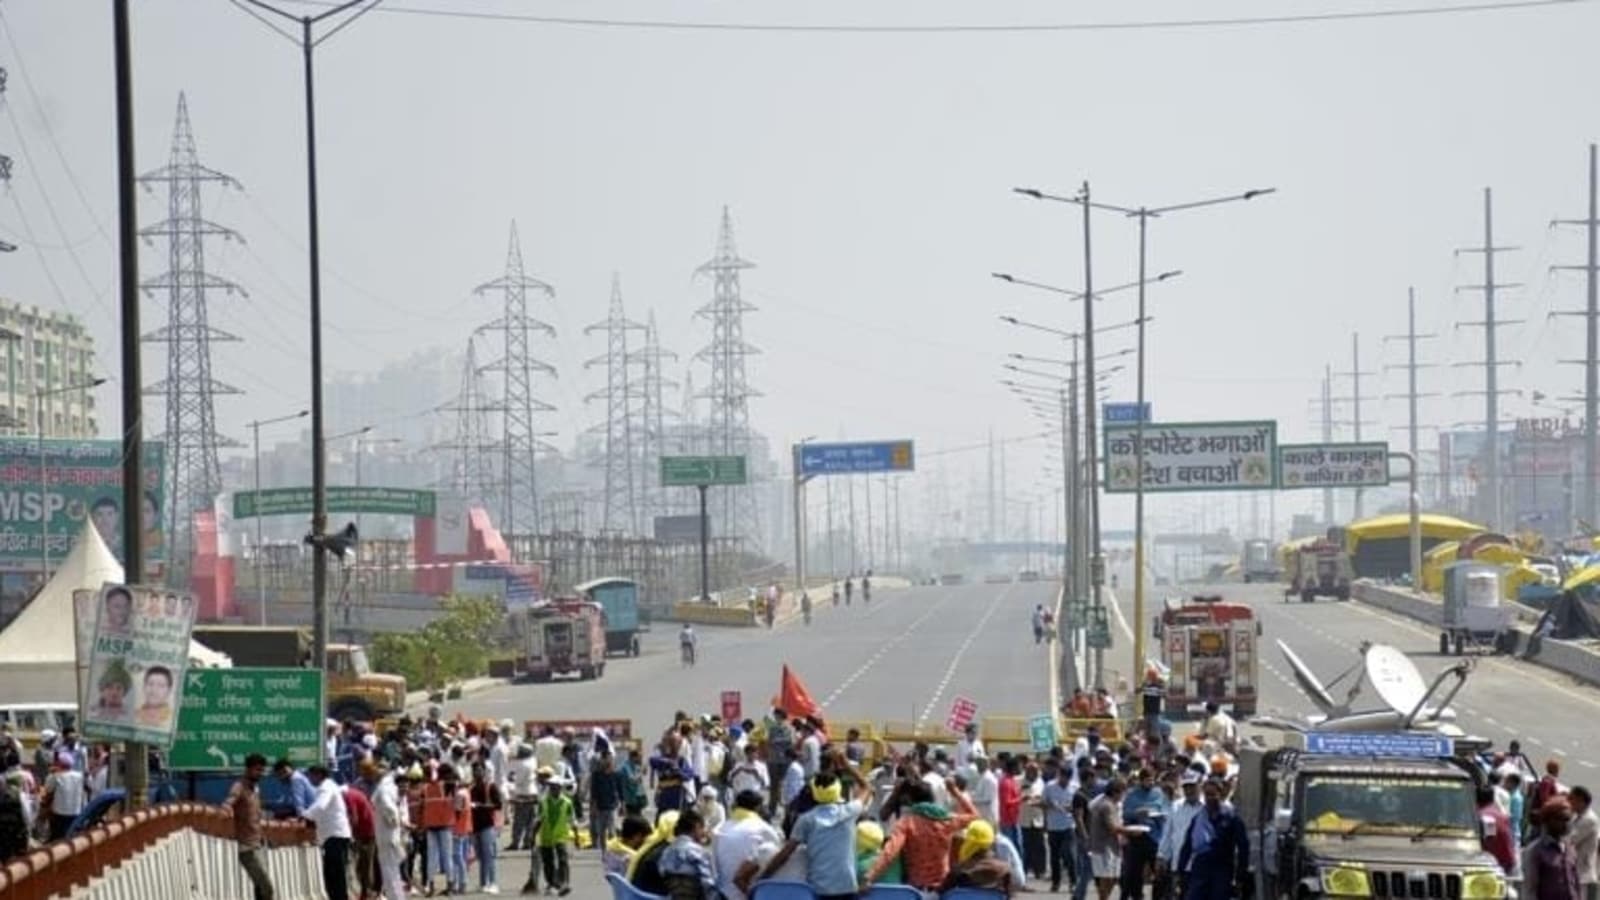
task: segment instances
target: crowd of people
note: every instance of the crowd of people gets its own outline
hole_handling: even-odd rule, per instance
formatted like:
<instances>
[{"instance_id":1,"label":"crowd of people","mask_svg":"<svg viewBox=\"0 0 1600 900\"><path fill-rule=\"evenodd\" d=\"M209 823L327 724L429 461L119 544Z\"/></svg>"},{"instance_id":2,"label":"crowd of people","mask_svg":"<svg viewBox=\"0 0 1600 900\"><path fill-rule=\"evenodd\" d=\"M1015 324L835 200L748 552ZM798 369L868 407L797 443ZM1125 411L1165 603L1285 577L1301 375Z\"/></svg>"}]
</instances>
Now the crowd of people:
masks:
<instances>
[{"instance_id":1,"label":"crowd of people","mask_svg":"<svg viewBox=\"0 0 1600 900\"><path fill-rule=\"evenodd\" d=\"M1485 777L1477 792L1478 815L1483 824L1483 845L1508 877L1521 881L1520 896L1537 900L1600 900L1600 816L1595 809L1593 795L1587 787L1566 785L1561 779L1562 769L1559 759L1548 760L1541 775L1515 740L1504 751L1481 760Z\"/></svg>"},{"instance_id":2,"label":"crowd of people","mask_svg":"<svg viewBox=\"0 0 1600 900\"><path fill-rule=\"evenodd\" d=\"M30 846L62 839L92 800L108 788L110 745L83 743L73 726L65 728L59 735L48 728L41 733L37 746L29 753L7 723L0 723L0 861L26 851Z\"/></svg>"}]
</instances>

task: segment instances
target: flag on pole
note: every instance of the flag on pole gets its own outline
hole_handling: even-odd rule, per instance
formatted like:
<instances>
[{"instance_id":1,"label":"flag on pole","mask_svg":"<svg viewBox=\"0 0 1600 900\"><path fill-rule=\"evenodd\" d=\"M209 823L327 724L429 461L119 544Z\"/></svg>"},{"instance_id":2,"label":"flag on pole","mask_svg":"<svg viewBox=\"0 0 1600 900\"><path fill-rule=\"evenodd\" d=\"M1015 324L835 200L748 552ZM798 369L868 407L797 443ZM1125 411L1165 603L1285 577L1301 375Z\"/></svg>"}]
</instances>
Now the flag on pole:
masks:
<instances>
[{"instance_id":1,"label":"flag on pole","mask_svg":"<svg viewBox=\"0 0 1600 900\"><path fill-rule=\"evenodd\" d=\"M773 706L782 710L791 718L805 717L816 721L825 739L826 730L820 705L813 699L804 684L785 664L782 670L780 693Z\"/></svg>"}]
</instances>

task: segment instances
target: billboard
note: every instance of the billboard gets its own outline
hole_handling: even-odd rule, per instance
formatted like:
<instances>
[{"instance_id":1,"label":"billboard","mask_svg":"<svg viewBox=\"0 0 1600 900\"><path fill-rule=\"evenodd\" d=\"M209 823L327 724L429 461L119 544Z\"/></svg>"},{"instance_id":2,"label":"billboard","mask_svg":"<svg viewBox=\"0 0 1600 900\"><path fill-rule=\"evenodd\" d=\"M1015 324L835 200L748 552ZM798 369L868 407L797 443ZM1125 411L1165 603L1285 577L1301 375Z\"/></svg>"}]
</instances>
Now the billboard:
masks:
<instances>
[{"instance_id":1,"label":"billboard","mask_svg":"<svg viewBox=\"0 0 1600 900\"><path fill-rule=\"evenodd\" d=\"M46 555L57 562L67 555L86 518L93 521L102 538L119 561L122 557L122 446L120 440L0 439L0 565L11 567L38 566ZM165 562L163 505L164 445L158 441L143 443L142 549L146 564Z\"/></svg>"},{"instance_id":2,"label":"billboard","mask_svg":"<svg viewBox=\"0 0 1600 900\"><path fill-rule=\"evenodd\" d=\"M1390 484L1389 449L1386 442L1363 443L1292 444L1279 446L1279 484L1282 489L1341 487L1381 487Z\"/></svg>"},{"instance_id":3,"label":"billboard","mask_svg":"<svg viewBox=\"0 0 1600 900\"><path fill-rule=\"evenodd\" d=\"M1151 423L1143 426L1143 489L1148 492L1163 492L1265 490L1275 487L1276 421L1245 421L1241 422ZM1137 473L1138 444L1134 427L1107 424L1104 439L1106 493L1133 493L1141 480Z\"/></svg>"},{"instance_id":4,"label":"billboard","mask_svg":"<svg viewBox=\"0 0 1600 900\"><path fill-rule=\"evenodd\" d=\"M95 624L83 699L89 700L82 710L82 733L89 739L109 741L139 741L163 750L171 744L183 695L196 604L192 595L153 587L106 584L97 596Z\"/></svg>"}]
</instances>

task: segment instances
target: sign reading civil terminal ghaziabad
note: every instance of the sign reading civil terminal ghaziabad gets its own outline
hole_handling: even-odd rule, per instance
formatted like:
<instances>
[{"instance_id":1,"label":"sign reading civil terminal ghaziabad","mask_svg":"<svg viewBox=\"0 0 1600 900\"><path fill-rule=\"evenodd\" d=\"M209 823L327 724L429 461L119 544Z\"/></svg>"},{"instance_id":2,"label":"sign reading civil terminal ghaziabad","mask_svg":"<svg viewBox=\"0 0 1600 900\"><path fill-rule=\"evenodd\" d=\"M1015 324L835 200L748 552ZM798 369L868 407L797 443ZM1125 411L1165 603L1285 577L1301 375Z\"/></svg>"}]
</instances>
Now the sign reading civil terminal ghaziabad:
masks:
<instances>
[{"instance_id":1,"label":"sign reading civil terminal ghaziabad","mask_svg":"<svg viewBox=\"0 0 1600 900\"><path fill-rule=\"evenodd\" d=\"M1143 489L1148 492L1272 490L1276 483L1274 466L1277 453L1276 422L1266 420L1187 423L1150 423L1143 426L1144 456ZM1138 489L1136 428L1129 426L1107 424L1104 439L1106 492L1111 493L1131 493Z\"/></svg>"},{"instance_id":2,"label":"sign reading civil terminal ghaziabad","mask_svg":"<svg viewBox=\"0 0 1600 900\"><path fill-rule=\"evenodd\" d=\"M102 539L119 560L123 558L122 510L122 444L118 440L0 439L0 563L9 567L39 566L45 556L46 541L53 566L66 556L82 530L86 518L93 521ZM162 526L164 444L148 441L143 444L141 517L143 524L142 552L146 564L165 561L165 547Z\"/></svg>"},{"instance_id":3,"label":"sign reading civil terminal ghaziabad","mask_svg":"<svg viewBox=\"0 0 1600 900\"><path fill-rule=\"evenodd\" d=\"M1293 444L1279 446L1279 482L1282 489L1381 487L1390 484L1389 447L1386 442L1363 443Z\"/></svg>"}]
</instances>

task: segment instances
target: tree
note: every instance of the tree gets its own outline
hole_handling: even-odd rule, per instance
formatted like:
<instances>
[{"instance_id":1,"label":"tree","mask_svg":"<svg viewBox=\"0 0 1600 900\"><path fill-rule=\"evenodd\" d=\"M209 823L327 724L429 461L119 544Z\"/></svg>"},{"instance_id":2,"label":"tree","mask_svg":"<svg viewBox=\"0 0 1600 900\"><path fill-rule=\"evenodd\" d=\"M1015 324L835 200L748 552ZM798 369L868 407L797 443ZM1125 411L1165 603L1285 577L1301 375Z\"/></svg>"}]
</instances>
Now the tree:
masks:
<instances>
[{"instance_id":1,"label":"tree","mask_svg":"<svg viewBox=\"0 0 1600 900\"><path fill-rule=\"evenodd\" d=\"M383 634L374 641L372 647L374 665L378 670L404 675L408 682L430 691L443 688L451 682L482 675L487 671L488 658L504 619L504 611L496 600L486 598L450 596L442 600L443 614L418 632Z\"/></svg>"}]
</instances>

